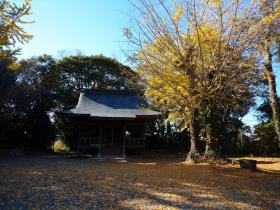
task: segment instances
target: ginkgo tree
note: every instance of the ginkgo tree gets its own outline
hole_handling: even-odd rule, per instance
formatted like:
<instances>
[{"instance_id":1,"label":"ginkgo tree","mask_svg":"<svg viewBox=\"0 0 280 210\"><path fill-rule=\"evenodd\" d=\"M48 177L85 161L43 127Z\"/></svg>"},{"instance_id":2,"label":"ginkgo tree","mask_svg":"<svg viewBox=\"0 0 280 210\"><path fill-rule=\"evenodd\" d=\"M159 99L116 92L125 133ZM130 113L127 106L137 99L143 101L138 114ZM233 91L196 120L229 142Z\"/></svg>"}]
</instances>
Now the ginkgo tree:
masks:
<instances>
[{"instance_id":1,"label":"ginkgo tree","mask_svg":"<svg viewBox=\"0 0 280 210\"><path fill-rule=\"evenodd\" d=\"M202 114L207 120L206 148L203 157L210 158L219 156L219 139L215 132L215 124L225 116L230 114L232 110L244 103L252 103L252 96L260 75L256 63L256 57L250 54L252 40L249 36L251 24L246 18L253 15L255 4L237 0L233 1L196 1L186 0L182 1L138 0L131 3L138 12L139 19L134 17L134 27L126 30L126 34L131 44L136 47L137 52L133 55L133 59L136 63L136 68L141 75L146 85L146 96L157 106L169 112L169 120L181 122L182 128L188 128L190 132L191 146L187 159L196 159L200 155L197 146L198 137L197 118L198 113ZM241 9L241 5L246 5L245 9Z\"/></svg>"},{"instance_id":2,"label":"ginkgo tree","mask_svg":"<svg viewBox=\"0 0 280 210\"><path fill-rule=\"evenodd\" d=\"M30 9L31 4L31 0L25 0L22 6L18 6L14 3L11 2L7 0L2 0L0 3L0 48L1 56L6 55L17 52L18 51L11 51L10 49L14 46L17 41L21 43L25 43L29 41L32 37L33 36L27 33L26 33L22 27L22 25L27 24L32 22L24 21L24 17L29 15L31 14Z\"/></svg>"}]
</instances>

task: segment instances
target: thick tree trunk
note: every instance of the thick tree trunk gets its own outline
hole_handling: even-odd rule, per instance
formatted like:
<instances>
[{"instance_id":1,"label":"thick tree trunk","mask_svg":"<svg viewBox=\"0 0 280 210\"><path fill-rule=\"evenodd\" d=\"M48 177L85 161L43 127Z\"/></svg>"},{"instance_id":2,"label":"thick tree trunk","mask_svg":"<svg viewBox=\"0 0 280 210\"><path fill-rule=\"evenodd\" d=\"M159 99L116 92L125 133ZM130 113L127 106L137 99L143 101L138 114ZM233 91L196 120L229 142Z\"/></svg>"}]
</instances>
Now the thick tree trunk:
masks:
<instances>
[{"instance_id":1,"label":"thick tree trunk","mask_svg":"<svg viewBox=\"0 0 280 210\"><path fill-rule=\"evenodd\" d=\"M268 47L265 52L265 72L266 76L269 86L269 98L270 104L272 111L272 117L276 134L277 134L278 140L278 145L280 149L280 114L279 112L280 110L277 103L277 99L276 86L275 77L273 73L272 62L272 55L270 51L270 48Z\"/></svg>"},{"instance_id":2,"label":"thick tree trunk","mask_svg":"<svg viewBox=\"0 0 280 210\"><path fill-rule=\"evenodd\" d=\"M210 119L211 121L207 127L206 141L206 145L204 154L204 158L207 159L212 160L219 159L221 156L220 151L220 147L219 138L217 137L215 128L214 123L215 123L214 121Z\"/></svg>"},{"instance_id":3,"label":"thick tree trunk","mask_svg":"<svg viewBox=\"0 0 280 210\"><path fill-rule=\"evenodd\" d=\"M219 147L220 146L218 140L215 139L214 141L213 137L211 140L207 140L204 154L204 158L207 159L213 160L216 159L220 159L221 157L221 155Z\"/></svg>"},{"instance_id":4,"label":"thick tree trunk","mask_svg":"<svg viewBox=\"0 0 280 210\"><path fill-rule=\"evenodd\" d=\"M239 131L236 125L235 124L234 133L233 148L233 152L237 153L235 152L237 152L237 147L238 137Z\"/></svg>"},{"instance_id":5,"label":"thick tree trunk","mask_svg":"<svg viewBox=\"0 0 280 210\"><path fill-rule=\"evenodd\" d=\"M200 155L198 149L198 135L196 119L196 112L197 111L193 110L191 115L190 124L190 135L191 147L189 152L187 156L187 160L194 160L198 159Z\"/></svg>"}]
</instances>

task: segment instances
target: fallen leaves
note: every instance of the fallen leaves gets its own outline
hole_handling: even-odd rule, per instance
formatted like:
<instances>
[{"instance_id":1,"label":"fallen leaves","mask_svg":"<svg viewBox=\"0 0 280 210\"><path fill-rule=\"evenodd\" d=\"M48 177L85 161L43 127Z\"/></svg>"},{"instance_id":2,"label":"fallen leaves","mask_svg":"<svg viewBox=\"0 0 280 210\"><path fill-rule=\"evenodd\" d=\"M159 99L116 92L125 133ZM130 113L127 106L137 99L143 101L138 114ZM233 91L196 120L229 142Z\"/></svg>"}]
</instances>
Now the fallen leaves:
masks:
<instances>
[{"instance_id":1,"label":"fallen leaves","mask_svg":"<svg viewBox=\"0 0 280 210\"><path fill-rule=\"evenodd\" d=\"M241 169L236 165L188 165L175 161L145 160L147 161L130 160L126 162L116 161L100 161L88 159L83 160L35 158L32 160L23 158L10 160L0 160L0 209L124 209L187 209L191 208L206 209L275 209L280 208L279 200L280 190L280 174L276 172L253 172ZM272 165L280 159L274 159Z\"/></svg>"}]
</instances>

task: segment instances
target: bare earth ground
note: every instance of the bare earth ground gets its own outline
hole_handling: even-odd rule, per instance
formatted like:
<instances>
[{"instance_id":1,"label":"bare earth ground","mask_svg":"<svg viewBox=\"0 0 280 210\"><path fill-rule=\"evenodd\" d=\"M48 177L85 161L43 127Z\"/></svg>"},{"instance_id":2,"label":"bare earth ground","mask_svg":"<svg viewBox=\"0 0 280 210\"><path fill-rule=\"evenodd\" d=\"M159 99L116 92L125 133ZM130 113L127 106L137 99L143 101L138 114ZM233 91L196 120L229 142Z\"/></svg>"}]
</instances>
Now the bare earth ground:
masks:
<instances>
[{"instance_id":1,"label":"bare earth ground","mask_svg":"<svg viewBox=\"0 0 280 210\"><path fill-rule=\"evenodd\" d=\"M23 157L19 158L0 158L0 209L129 209L280 209L280 158L252 158L258 160L261 171L253 172L243 169L239 169L238 165L210 165L206 164L192 165L186 165L178 160L140 160L134 159L126 161L108 160L104 161L89 159L64 159L60 157Z\"/></svg>"}]
</instances>

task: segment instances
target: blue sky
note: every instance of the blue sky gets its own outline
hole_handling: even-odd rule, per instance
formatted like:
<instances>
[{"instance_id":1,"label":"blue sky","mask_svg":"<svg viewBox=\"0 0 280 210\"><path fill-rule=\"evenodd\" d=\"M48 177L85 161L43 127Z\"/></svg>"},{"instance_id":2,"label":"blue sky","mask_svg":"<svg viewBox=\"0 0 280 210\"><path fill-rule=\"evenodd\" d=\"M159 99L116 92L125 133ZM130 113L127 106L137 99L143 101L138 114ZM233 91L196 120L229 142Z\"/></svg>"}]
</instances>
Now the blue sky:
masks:
<instances>
[{"instance_id":1,"label":"blue sky","mask_svg":"<svg viewBox=\"0 0 280 210\"><path fill-rule=\"evenodd\" d=\"M78 50L85 54L103 54L107 56L112 56L117 58L123 60L124 56L121 52L120 46L124 40L122 33L122 28L126 27L129 22L129 18L127 14L129 4L127 0L32 0L32 16L27 20L34 20L35 23L24 27L24 29L35 37L25 46L21 46L22 50L22 54L20 57L25 58L42 54L49 54L57 56L63 51L69 53L74 53ZM17 3L22 3L24 0L13 0Z\"/></svg>"},{"instance_id":2,"label":"blue sky","mask_svg":"<svg viewBox=\"0 0 280 210\"><path fill-rule=\"evenodd\" d=\"M27 58L38 55L45 54L53 55L55 57L60 57L61 55L74 54L78 52L89 55L94 54L101 54L115 58L124 63L126 59L121 50L126 50L126 45L123 41L125 40L122 34L122 28L129 26L129 17L127 14L129 11L129 5L128 0L32 0L32 16L26 20L34 20L35 23L25 26L24 29L35 37L27 44L21 47L23 52L18 58ZM252 126L256 124L256 113L252 110L249 114L244 117L243 121L247 124ZM280 92L280 75L278 71L277 75L278 95ZM22 3L24 0L14 0L15 3ZM275 68L279 71L279 67Z\"/></svg>"}]
</instances>

